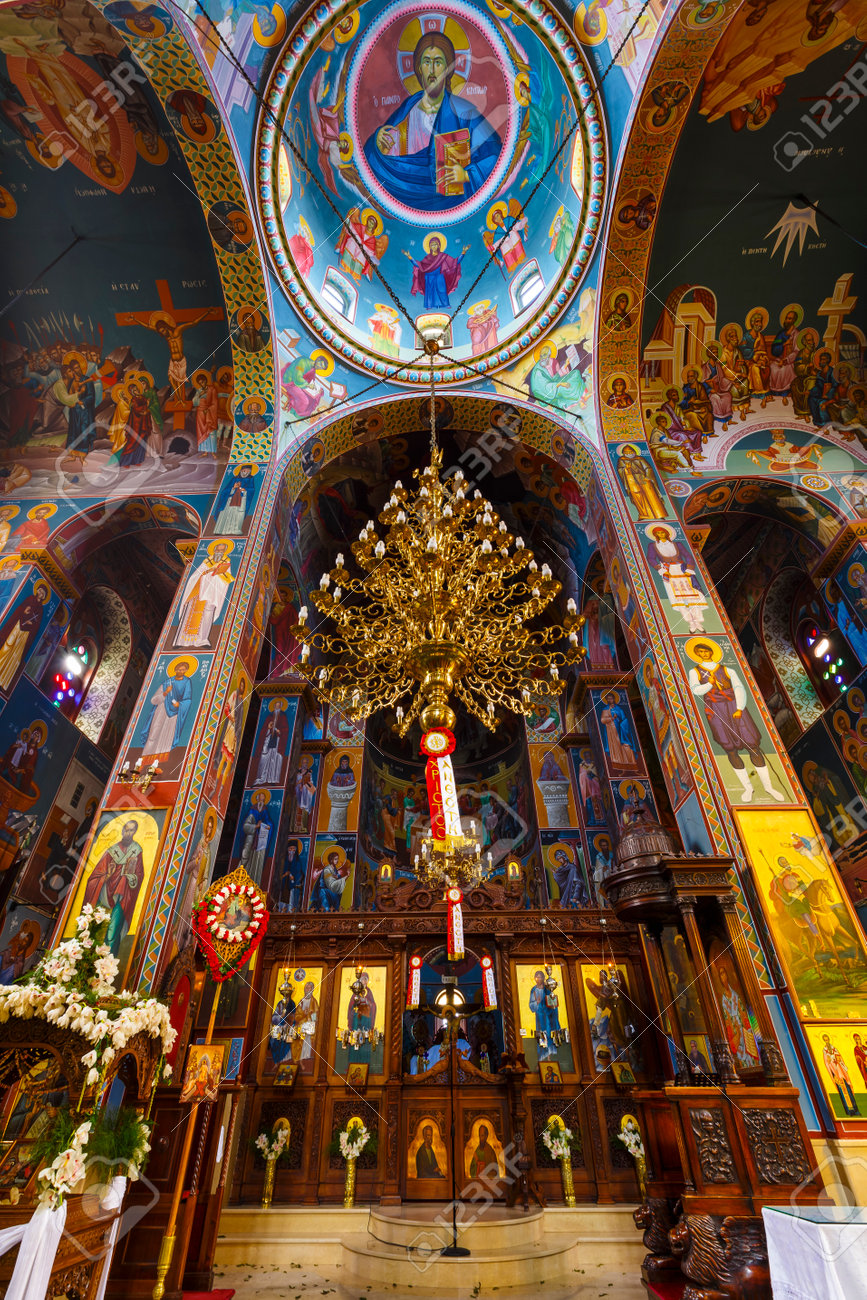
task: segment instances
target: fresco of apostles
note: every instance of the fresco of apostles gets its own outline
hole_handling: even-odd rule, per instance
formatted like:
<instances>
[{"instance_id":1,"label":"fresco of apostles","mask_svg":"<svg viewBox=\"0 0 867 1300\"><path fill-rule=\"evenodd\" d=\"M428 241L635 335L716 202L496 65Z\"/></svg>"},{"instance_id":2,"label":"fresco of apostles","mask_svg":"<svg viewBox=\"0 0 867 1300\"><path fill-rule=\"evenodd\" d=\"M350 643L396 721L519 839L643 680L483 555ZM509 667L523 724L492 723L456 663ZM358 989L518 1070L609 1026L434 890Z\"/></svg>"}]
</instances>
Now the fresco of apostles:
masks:
<instances>
[{"instance_id":1,"label":"fresco of apostles","mask_svg":"<svg viewBox=\"0 0 867 1300\"><path fill-rule=\"evenodd\" d=\"M736 321L723 324L708 317L707 301L715 299L708 289L691 289L691 302L669 300L643 350L645 377L642 384L642 399L647 412L648 438L657 465L663 472L700 474L712 454L708 444L716 438L761 422L794 419L867 447L867 380L860 347L853 350L842 317L832 323L818 315L815 324L804 325L804 308L794 301L781 308L775 321L767 308L758 305L747 312L743 325ZM672 314L696 318L679 344L670 339L670 319ZM834 292L842 290L848 308L858 301L851 291L852 274L839 278Z\"/></svg>"}]
</instances>

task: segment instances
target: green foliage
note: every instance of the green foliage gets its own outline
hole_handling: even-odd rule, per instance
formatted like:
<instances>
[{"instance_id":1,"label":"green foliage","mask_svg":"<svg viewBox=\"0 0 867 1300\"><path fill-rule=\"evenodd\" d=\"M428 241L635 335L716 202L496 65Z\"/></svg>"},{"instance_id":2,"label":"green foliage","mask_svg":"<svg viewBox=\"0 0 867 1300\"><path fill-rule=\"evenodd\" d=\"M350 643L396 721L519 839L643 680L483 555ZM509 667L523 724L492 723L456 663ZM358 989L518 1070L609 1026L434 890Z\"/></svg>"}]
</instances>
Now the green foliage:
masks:
<instances>
[{"instance_id":1,"label":"green foliage","mask_svg":"<svg viewBox=\"0 0 867 1300\"><path fill-rule=\"evenodd\" d=\"M61 1109L50 1124L43 1130L32 1144L32 1153L31 1158L34 1164L43 1164L49 1167L59 1155L70 1147L74 1133L83 1121L84 1117L68 1109Z\"/></svg>"},{"instance_id":2,"label":"green foliage","mask_svg":"<svg viewBox=\"0 0 867 1300\"><path fill-rule=\"evenodd\" d=\"M87 1146L88 1156L100 1158L109 1163L126 1163L134 1161L140 1173L147 1162L147 1153L142 1153L143 1141L149 1143L153 1123L139 1117L132 1107L122 1107L110 1116L103 1111L96 1119Z\"/></svg>"}]
</instances>

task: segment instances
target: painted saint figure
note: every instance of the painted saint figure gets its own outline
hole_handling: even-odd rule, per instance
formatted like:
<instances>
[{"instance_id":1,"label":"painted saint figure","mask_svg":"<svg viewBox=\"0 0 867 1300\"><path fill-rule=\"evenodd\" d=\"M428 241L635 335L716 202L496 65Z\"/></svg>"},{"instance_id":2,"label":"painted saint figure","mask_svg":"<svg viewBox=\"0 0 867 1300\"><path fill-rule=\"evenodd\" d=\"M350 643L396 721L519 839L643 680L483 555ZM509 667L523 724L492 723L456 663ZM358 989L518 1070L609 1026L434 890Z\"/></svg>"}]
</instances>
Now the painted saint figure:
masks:
<instances>
[{"instance_id":1,"label":"painted saint figure","mask_svg":"<svg viewBox=\"0 0 867 1300\"><path fill-rule=\"evenodd\" d=\"M258 790L253 793L250 809L242 825L243 839L240 857L241 864L253 881L259 884L263 883L263 872L270 838L273 827L271 819L265 809L270 797L270 791Z\"/></svg>"},{"instance_id":2,"label":"painted saint figure","mask_svg":"<svg viewBox=\"0 0 867 1300\"><path fill-rule=\"evenodd\" d=\"M389 238L383 231L383 221L372 208L366 208L362 214L357 207L351 210L345 221L336 250L340 256L340 267L358 283L364 278L373 279L373 266L378 266L388 246Z\"/></svg>"},{"instance_id":3,"label":"painted saint figure","mask_svg":"<svg viewBox=\"0 0 867 1300\"><path fill-rule=\"evenodd\" d=\"M166 681L158 686L150 701L151 709L144 724L145 737L141 753L142 760L157 760L166 758L173 749L180 746L184 725L191 705L192 691L188 674L196 670L197 664L196 660L182 658L168 664Z\"/></svg>"},{"instance_id":4,"label":"painted saint figure","mask_svg":"<svg viewBox=\"0 0 867 1300\"><path fill-rule=\"evenodd\" d=\"M84 905L99 906L109 911L111 917L105 939L106 943L116 957L131 924L137 895L144 878L142 848L135 839L138 823L133 819L123 825L120 840L104 852L90 874L84 893Z\"/></svg>"},{"instance_id":5,"label":"painted saint figure","mask_svg":"<svg viewBox=\"0 0 867 1300\"><path fill-rule=\"evenodd\" d=\"M558 1045L554 1037L562 1032L559 1019L559 1000L556 992L548 987L545 974L542 970L537 970L534 975L534 984L530 991L529 1002L529 1010L535 1017L538 1060L558 1059Z\"/></svg>"},{"instance_id":6,"label":"painted saint figure","mask_svg":"<svg viewBox=\"0 0 867 1300\"><path fill-rule=\"evenodd\" d=\"M207 557L190 573L181 601L179 624L174 640L174 645L182 648L209 647L212 628L219 622L233 579L228 553L234 548L231 542L215 541L209 545Z\"/></svg>"},{"instance_id":7,"label":"painted saint figure","mask_svg":"<svg viewBox=\"0 0 867 1300\"><path fill-rule=\"evenodd\" d=\"M404 249L404 255L412 262L413 270L411 294L423 294L425 310L448 309L450 305L449 296L456 288L461 276L463 258L470 246L466 244L457 259L444 251L445 241L443 237L432 235L425 239L426 255L418 262Z\"/></svg>"},{"instance_id":8,"label":"painted saint figure","mask_svg":"<svg viewBox=\"0 0 867 1300\"><path fill-rule=\"evenodd\" d=\"M694 695L702 700L709 729L716 743L723 749L742 788L743 802L751 802L755 792L740 752L745 751L752 762L765 792L778 802L784 801L785 795L773 785L766 759L761 747L761 734L747 706L746 688L739 674L722 663L722 649L715 643L695 638L687 642L687 653L696 665L689 672L689 683Z\"/></svg>"},{"instance_id":9,"label":"painted saint figure","mask_svg":"<svg viewBox=\"0 0 867 1300\"><path fill-rule=\"evenodd\" d=\"M437 1158L433 1146L433 1127L427 1124L422 1130L423 1143L418 1149L415 1156L416 1168L416 1177L420 1179L435 1178L441 1178L445 1176L438 1166Z\"/></svg>"},{"instance_id":10,"label":"painted saint figure","mask_svg":"<svg viewBox=\"0 0 867 1300\"><path fill-rule=\"evenodd\" d=\"M215 532L237 536L244 532L245 523L252 509L256 491L255 474L258 468L248 464L241 464L225 481L220 493L219 509L215 519Z\"/></svg>"},{"instance_id":11,"label":"painted saint figure","mask_svg":"<svg viewBox=\"0 0 867 1300\"><path fill-rule=\"evenodd\" d=\"M364 145L364 157L375 178L397 202L432 213L457 206L480 189L493 171L503 146L499 135L470 101L452 93L451 87L456 55L452 41L442 33L425 33L418 41L413 56L413 70L421 89L405 99Z\"/></svg>"},{"instance_id":12,"label":"painted saint figure","mask_svg":"<svg viewBox=\"0 0 867 1300\"><path fill-rule=\"evenodd\" d=\"M645 531L651 540L647 550L648 561L660 576L671 609L683 617L690 631L696 633L704 631L704 612L708 607L708 602L700 588L693 582L696 572L689 549L678 541L673 527L662 522L648 527Z\"/></svg>"},{"instance_id":13,"label":"painted saint figure","mask_svg":"<svg viewBox=\"0 0 867 1300\"><path fill-rule=\"evenodd\" d=\"M631 444L620 447L617 465L617 473L628 496L637 511L639 520L664 520L667 512L658 489L652 468L639 453L638 448Z\"/></svg>"}]
</instances>

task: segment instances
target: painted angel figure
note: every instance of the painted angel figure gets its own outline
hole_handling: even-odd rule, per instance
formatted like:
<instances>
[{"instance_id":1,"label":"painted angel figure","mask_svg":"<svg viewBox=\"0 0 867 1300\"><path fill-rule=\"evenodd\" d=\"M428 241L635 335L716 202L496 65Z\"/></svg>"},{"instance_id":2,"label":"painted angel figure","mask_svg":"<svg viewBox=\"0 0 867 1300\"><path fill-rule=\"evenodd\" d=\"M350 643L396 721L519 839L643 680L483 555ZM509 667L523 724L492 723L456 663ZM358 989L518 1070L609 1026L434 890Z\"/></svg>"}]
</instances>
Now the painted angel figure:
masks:
<instances>
[{"instance_id":1,"label":"painted angel figure","mask_svg":"<svg viewBox=\"0 0 867 1300\"><path fill-rule=\"evenodd\" d=\"M388 247L389 237L383 231L383 220L372 208L360 209L356 206L348 213L336 250L340 255L340 267L359 283L364 276L370 281L373 277L372 266L378 266Z\"/></svg>"}]
</instances>

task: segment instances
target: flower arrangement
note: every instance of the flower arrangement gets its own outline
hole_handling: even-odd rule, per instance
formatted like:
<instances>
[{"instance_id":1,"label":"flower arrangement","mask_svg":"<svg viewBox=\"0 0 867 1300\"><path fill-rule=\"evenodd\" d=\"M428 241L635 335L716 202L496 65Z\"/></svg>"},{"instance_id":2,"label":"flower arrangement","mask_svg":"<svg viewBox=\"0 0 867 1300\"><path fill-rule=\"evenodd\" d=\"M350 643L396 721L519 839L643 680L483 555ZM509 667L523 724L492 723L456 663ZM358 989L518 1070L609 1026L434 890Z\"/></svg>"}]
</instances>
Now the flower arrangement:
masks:
<instances>
[{"instance_id":1,"label":"flower arrangement","mask_svg":"<svg viewBox=\"0 0 867 1300\"><path fill-rule=\"evenodd\" d=\"M563 1159L568 1157L575 1140L572 1130L564 1124L557 1122L556 1117L552 1116L549 1120L541 1135L541 1139L554 1159Z\"/></svg>"},{"instance_id":2,"label":"flower arrangement","mask_svg":"<svg viewBox=\"0 0 867 1300\"><path fill-rule=\"evenodd\" d=\"M261 1153L266 1160L277 1160L283 1155L289 1139L289 1132L287 1128L281 1126L271 1138L266 1132L260 1132L256 1138L254 1144L255 1148Z\"/></svg>"},{"instance_id":3,"label":"flower arrangement","mask_svg":"<svg viewBox=\"0 0 867 1300\"><path fill-rule=\"evenodd\" d=\"M39 1171L38 1180L43 1183L39 1195L40 1203L47 1204L50 1209L55 1209L62 1203L65 1196L71 1194L76 1186L83 1181L86 1171L85 1151L93 1122L88 1120L78 1125L68 1138L68 1145L55 1156L51 1164Z\"/></svg>"},{"instance_id":4,"label":"flower arrangement","mask_svg":"<svg viewBox=\"0 0 867 1300\"><path fill-rule=\"evenodd\" d=\"M633 1121L629 1120L616 1136L620 1142L624 1145L631 1156L636 1159L645 1159L645 1150L640 1131Z\"/></svg>"},{"instance_id":5,"label":"flower arrangement","mask_svg":"<svg viewBox=\"0 0 867 1300\"><path fill-rule=\"evenodd\" d=\"M115 991L114 982L118 972L118 962L104 941L110 918L108 910L86 904L76 922L76 936L61 943L43 958L33 970L18 983L0 987L0 1024L12 1018L27 1019L38 1018L79 1033L92 1044L92 1049L81 1058L88 1070L87 1085L96 1084L100 1078L100 1065L103 1071L137 1034L143 1032L161 1040L164 1054L172 1048L177 1032L170 1024L167 1007L155 998L146 998L134 990Z\"/></svg>"},{"instance_id":6,"label":"flower arrangement","mask_svg":"<svg viewBox=\"0 0 867 1300\"><path fill-rule=\"evenodd\" d=\"M18 983L0 987L0 1024L13 1019L41 1019L82 1036L92 1046L80 1059L87 1070L85 1086L98 1085L116 1056L141 1032L160 1040L164 1055L172 1048L177 1032L170 1023L167 1007L155 998L147 998L133 990L116 990L114 986L119 966L105 939L111 917L106 909L86 904L77 919L75 936L64 941L43 957L36 967ZM97 1157L124 1160L130 1180L139 1178L149 1151L149 1126L131 1112L132 1120L124 1120L119 1137L107 1138L112 1122L96 1115L81 1123L71 1112L64 1112L52 1125L43 1144L33 1152L46 1166L37 1177L45 1183L39 1197L54 1209L83 1177L92 1142ZM108 1152L107 1147L117 1147L120 1142L124 1149Z\"/></svg>"},{"instance_id":7,"label":"flower arrangement","mask_svg":"<svg viewBox=\"0 0 867 1300\"><path fill-rule=\"evenodd\" d=\"M207 900L205 922L208 928L217 939L231 943L240 943L251 940L262 925L263 917L268 918L258 890L253 884L245 885L232 882L222 887ZM247 901L252 911L252 915L244 928L228 928L222 919L226 906L233 895L241 902Z\"/></svg>"},{"instance_id":8,"label":"flower arrangement","mask_svg":"<svg viewBox=\"0 0 867 1300\"><path fill-rule=\"evenodd\" d=\"M366 1126L360 1121L356 1119L350 1121L345 1128L340 1131L337 1137L339 1152L347 1161L357 1159L368 1145L374 1140L372 1135Z\"/></svg>"}]
</instances>

